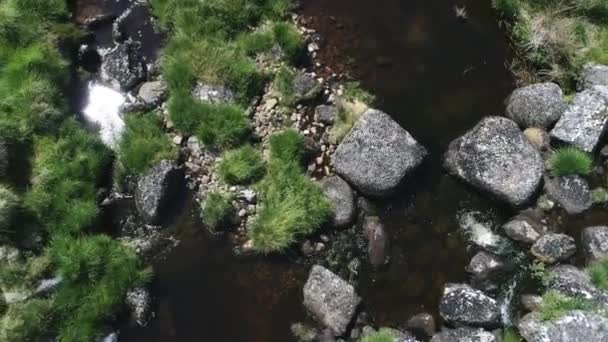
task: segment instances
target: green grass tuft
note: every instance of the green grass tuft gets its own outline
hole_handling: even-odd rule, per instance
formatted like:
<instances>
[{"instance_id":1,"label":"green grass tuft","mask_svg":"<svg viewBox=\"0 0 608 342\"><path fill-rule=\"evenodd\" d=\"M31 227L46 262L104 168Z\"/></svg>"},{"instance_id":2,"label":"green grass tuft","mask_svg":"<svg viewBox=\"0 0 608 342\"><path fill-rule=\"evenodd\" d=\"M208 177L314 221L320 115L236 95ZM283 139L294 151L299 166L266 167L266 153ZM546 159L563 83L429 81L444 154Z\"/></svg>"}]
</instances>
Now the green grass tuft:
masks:
<instances>
[{"instance_id":1,"label":"green grass tuft","mask_svg":"<svg viewBox=\"0 0 608 342\"><path fill-rule=\"evenodd\" d=\"M395 338L389 329L383 328L382 328L377 331L365 336L361 339L361 342L396 342Z\"/></svg>"},{"instance_id":2,"label":"green grass tuft","mask_svg":"<svg viewBox=\"0 0 608 342\"><path fill-rule=\"evenodd\" d=\"M226 148L231 147L243 142L250 133L250 127L248 118L243 109L236 105L224 104L203 104L206 108L206 115L203 122L199 127L197 131L197 137L205 144L209 146Z\"/></svg>"},{"instance_id":3,"label":"green grass tuft","mask_svg":"<svg viewBox=\"0 0 608 342\"><path fill-rule=\"evenodd\" d=\"M265 168L263 160L255 149L248 144L237 149L226 152L223 157L218 169L220 176L224 182L231 185L238 184L250 184L258 180L263 176Z\"/></svg>"},{"instance_id":4,"label":"green grass tuft","mask_svg":"<svg viewBox=\"0 0 608 342\"><path fill-rule=\"evenodd\" d=\"M586 272L590 275L591 281L596 287L604 290L608 290L608 258L604 258L595 262L586 268Z\"/></svg>"},{"instance_id":5,"label":"green grass tuft","mask_svg":"<svg viewBox=\"0 0 608 342\"><path fill-rule=\"evenodd\" d=\"M19 206L20 200L19 198L13 191L2 185L0 185L0 233L12 232L12 224L17 210Z\"/></svg>"},{"instance_id":6,"label":"green grass tuft","mask_svg":"<svg viewBox=\"0 0 608 342\"><path fill-rule=\"evenodd\" d=\"M521 342L524 340L523 339L514 328L503 328L501 332L501 342Z\"/></svg>"},{"instance_id":7,"label":"green grass tuft","mask_svg":"<svg viewBox=\"0 0 608 342\"><path fill-rule=\"evenodd\" d=\"M202 220L206 227L213 231L215 231L226 225L230 219L232 214L234 214L234 209L232 205L232 196L223 193L215 192L210 192L201 207L200 215Z\"/></svg>"},{"instance_id":8,"label":"green grass tuft","mask_svg":"<svg viewBox=\"0 0 608 342\"><path fill-rule=\"evenodd\" d=\"M259 252L264 254L284 251L299 238L312 233L322 226L331 216L333 209L330 203L317 185L313 183L304 173L301 165L302 147L302 139L297 132L290 130L274 134L270 139L270 145L271 157L268 169L267 175L260 185L261 191L261 202L256 219L249 229L249 235L252 240L254 248Z\"/></svg>"},{"instance_id":9,"label":"green grass tuft","mask_svg":"<svg viewBox=\"0 0 608 342\"><path fill-rule=\"evenodd\" d=\"M126 128L123 134L118 150L118 159L121 165L124 169L127 175L140 175L145 172L156 163L163 159L174 160L177 156L177 149L164 132L160 118L153 113L140 114L136 113L127 114L126 121Z\"/></svg>"},{"instance_id":10,"label":"green grass tuft","mask_svg":"<svg viewBox=\"0 0 608 342\"><path fill-rule=\"evenodd\" d=\"M503 18L509 19L513 19L517 17L519 13L520 7L519 0L492 0L492 4L493 6Z\"/></svg>"},{"instance_id":11,"label":"green grass tuft","mask_svg":"<svg viewBox=\"0 0 608 342\"><path fill-rule=\"evenodd\" d=\"M548 161L548 164L551 171L555 176L580 175L587 175L592 171L593 161L590 155L573 147L563 147L555 151L550 157Z\"/></svg>"},{"instance_id":12,"label":"green grass tuft","mask_svg":"<svg viewBox=\"0 0 608 342\"><path fill-rule=\"evenodd\" d=\"M587 301L581 298L568 297L556 291L549 291L543 295L540 307L538 311L541 319L544 321L549 321L557 319L569 312L573 310L581 310L586 311L592 308L591 304Z\"/></svg>"}]
</instances>

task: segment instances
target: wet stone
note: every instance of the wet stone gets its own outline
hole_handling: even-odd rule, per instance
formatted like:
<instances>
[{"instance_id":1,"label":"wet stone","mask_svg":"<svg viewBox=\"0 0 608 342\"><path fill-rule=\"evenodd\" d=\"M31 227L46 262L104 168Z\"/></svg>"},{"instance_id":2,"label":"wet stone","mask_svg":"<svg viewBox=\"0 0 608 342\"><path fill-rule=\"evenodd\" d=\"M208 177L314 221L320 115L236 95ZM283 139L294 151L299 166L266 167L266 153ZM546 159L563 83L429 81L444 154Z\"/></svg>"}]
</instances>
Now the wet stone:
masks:
<instances>
[{"instance_id":1,"label":"wet stone","mask_svg":"<svg viewBox=\"0 0 608 342\"><path fill-rule=\"evenodd\" d=\"M169 205L178 193L183 182L184 176L183 172L172 161L164 160L154 166L139 180L135 194L135 201L138 212L148 223L155 224L159 223Z\"/></svg>"},{"instance_id":2,"label":"wet stone","mask_svg":"<svg viewBox=\"0 0 608 342\"><path fill-rule=\"evenodd\" d=\"M385 265L388 261L387 249L388 245L388 237L384 227L378 216L369 216L364 219L363 227L368 243L368 259L373 268L379 268Z\"/></svg>"},{"instance_id":3,"label":"wet stone","mask_svg":"<svg viewBox=\"0 0 608 342\"><path fill-rule=\"evenodd\" d=\"M430 337L434 335L436 331L436 324L434 318L431 314L425 313L420 313L410 318L407 323L407 328L416 334L421 336Z\"/></svg>"},{"instance_id":4,"label":"wet stone","mask_svg":"<svg viewBox=\"0 0 608 342\"><path fill-rule=\"evenodd\" d=\"M566 260L572 256L573 256L576 251L576 246L573 238L564 234L547 234L538 239L531 248L531 253L539 260L545 263L550 264Z\"/></svg>"},{"instance_id":5,"label":"wet stone","mask_svg":"<svg viewBox=\"0 0 608 342\"><path fill-rule=\"evenodd\" d=\"M495 255L482 251L476 254L471 260L466 269L471 275L471 282L473 286L487 292L496 291L500 285L500 279L511 267L504 259Z\"/></svg>"},{"instance_id":6,"label":"wet stone","mask_svg":"<svg viewBox=\"0 0 608 342\"><path fill-rule=\"evenodd\" d=\"M145 65L139 54L139 47L137 43L127 41L117 46L102 56L102 62L100 71L101 79L117 90L130 90L146 78L146 70Z\"/></svg>"},{"instance_id":7,"label":"wet stone","mask_svg":"<svg viewBox=\"0 0 608 342\"><path fill-rule=\"evenodd\" d=\"M568 176L550 178L545 176L545 190L548 196L559 204L567 213L572 215L582 213L591 207L593 203L591 196L591 191L588 182L583 178L576 175Z\"/></svg>"},{"instance_id":8,"label":"wet stone","mask_svg":"<svg viewBox=\"0 0 608 342\"><path fill-rule=\"evenodd\" d=\"M474 289L465 284L446 284L443 295L440 301L439 308L440 313L443 319L450 323L470 326L491 327L498 325L500 315L498 305L496 301L479 290Z\"/></svg>"},{"instance_id":9,"label":"wet stone","mask_svg":"<svg viewBox=\"0 0 608 342\"><path fill-rule=\"evenodd\" d=\"M150 293L148 289L142 287L138 287L127 292L125 301L138 325L145 327L148 323L152 315L152 306L151 308L152 301Z\"/></svg>"}]
</instances>

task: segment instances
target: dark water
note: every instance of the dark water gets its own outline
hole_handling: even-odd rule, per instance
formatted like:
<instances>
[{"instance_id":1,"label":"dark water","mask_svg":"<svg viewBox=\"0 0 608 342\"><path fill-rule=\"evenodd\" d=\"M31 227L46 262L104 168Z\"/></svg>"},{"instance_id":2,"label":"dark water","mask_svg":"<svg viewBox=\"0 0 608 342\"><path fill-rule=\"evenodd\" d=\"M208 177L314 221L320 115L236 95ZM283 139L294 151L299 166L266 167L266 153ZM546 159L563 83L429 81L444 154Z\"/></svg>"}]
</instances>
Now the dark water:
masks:
<instances>
[{"instance_id":1,"label":"dark water","mask_svg":"<svg viewBox=\"0 0 608 342\"><path fill-rule=\"evenodd\" d=\"M350 72L365 88L378 96L378 107L387 112L429 150L430 155L422 169L392 198L381 201L383 212L382 218L391 236L391 263L386 271L365 274L361 277L359 289L367 309L379 324L402 325L411 315L424 311L436 314L438 300L445 282L465 281L464 268L469 259L462 236L458 231L458 212L469 209L490 212L499 217L507 216L511 211L498 206L446 174L442 166L442 156L451 141L475 125L483 116L503 113L505 97L513 90L513 79L505 66L510 54L505 34L499 29L489 1L467 1L425 0L415 1L393 0L303 0L302 13L309 18L309 26L316 29L326 41L320 53L321 60L339 71ZM456 4L466 7L469 19L465 21L456 18L454 8Z\"/></svg>"}]
</instances>

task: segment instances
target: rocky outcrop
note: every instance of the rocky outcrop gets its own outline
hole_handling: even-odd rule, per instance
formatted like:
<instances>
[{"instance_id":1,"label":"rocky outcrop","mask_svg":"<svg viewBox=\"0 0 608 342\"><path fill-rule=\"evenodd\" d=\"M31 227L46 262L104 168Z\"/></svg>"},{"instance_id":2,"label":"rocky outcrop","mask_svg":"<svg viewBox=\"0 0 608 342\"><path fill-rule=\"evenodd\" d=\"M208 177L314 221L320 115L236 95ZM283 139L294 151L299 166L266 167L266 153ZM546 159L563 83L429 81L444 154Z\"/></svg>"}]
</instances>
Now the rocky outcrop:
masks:
<instances>
[{"instance_id":1,"label":"rocky outcrop","mask_svg":"<svg viewBox=\"0 0 608 342\"><path fill-rule=\"evenodd\" d=\"M567 296L574 297L579 297L598 303L608 304L608 293L605 292L598 289L592 284L588 274L571 265L559 265L549 269L549 275L547 278L547 289L557 291Z\"/></svg>"},{"instance_id":2,"label":"rocky outcrop","mask_svg":"<svg viewBox=\"0 0 608 342\"><path fill-rule=\"evenodd\" d=\"M521 335L527 342L555 342L559 341L578 342L605 342L608 337L608 318L600 315L589 312L577 311L571 311L559 318L552 321L543 321L537 313L532 313L525 316L518 324L518 328Z\"/></svg>"},{"instance_id":3,"label":"rocky outcrop","mask_svg":"<svg viewBox=\"0 0 608 342\"><path fill-rule=\"evenodd\" d=\"M589 63L584 66L580 76L580 81L578 86L579 90L590 89L597 85L608 86L608 66L599 64L595 64Z\"/></svg>"},{"instance_id":4,"label":"rocky outcrop","mask_svg":"<svg viewBox=\"0 0 608 342\"><path fill-rule=\"evenodd\" d=\"M177 167L173 161L164 160L154 166L139 180L135 194L135 201L137 209L141 217L149 223L154 224L158 224L164 215L168 205L180 191L183 183L184 176L182 170Z\"/></svg>"},{"instance_id":5,"label":"rocky outcrop","mask_svg":"<svg viewBox=\"0 0 608 342\"><path fill-rule=\"evenodd\" d=\"M387 263L388 259L387 250L388 238L383 225L378 216L367 216L364 220L363 226L365 237L367 238L368 246L367 250L368 254L368 258L372 267L377 268L381 267Z\"/></svg>"},{"instance_id":6,"label":"rocky outcrop","mask_svg":"<svg viewBox=\"0 0 608 342\"><path fill-rule=\"evenodd\" d=\"M193 92L193 96L198 99L205 102L214 103L229 103L235 101L235 97L234 92L224 86L199 83L195 86Z\"/></svg>"},{"instance_id":7,"label":"rocky outcrop","mask_svg":"<svg viewBox=\"0 0 608 342\"><path fill-rule=\"evenodd\" d=\"M357 308L361 300L351 285L327 269L318 265L313 266L303 290L304 301L303 304L316 320L331 330L336 336L343 335L354 316Z\"/></svg>"},{"instance_id":8,"label":"rocky outcrop","mask_svg":"<svg viewBox=\"0 0 608 342\"><path fill-rule=\"evenodd\" d=\"M336 172L364 194L380 196L388 193L399 185L407 175L420 165L427 153L425 149L405 130L401 127L386 114L374 109L369 109L362 116L336 150L333 159Z\"/></svg>"},{"instance_id":9,"label":"rocky outcrop","mask_svg":"<svg viewBox=\"0 0 608 342\"><path fill-rule=\"evenodd\" d=\"M453 324L471 326L492 327L498 324L500 315L498 306L496 301L479 290L474 289L465 284L447 284L439 305L439 311L444 320Z\"/></svg>"},{"instance_id":10,"label":"rocky outcrop","mask_svg":"<svg viewBox=\"0 0 608 342\"><path fill-rule=\"evenodd\" d=\"M521 206L529 201L539 186L544 169L543 161L539 153L523 135L517 125L509 119L500 117L486 117L471 130L451 143L445 157L445 166L448 170L468 183L505 201L514 206Z\"/></svg>"},{"instance_id":11,"label":"rocky outcrop","mask_svg":"<svg viewBox=\"0 0 608 342\"><path fill-rule=\"evenodd\" d=\"M336 227L344 227L353 222L356 212L356 208L355 197L351 188L348 184L338 176L332 176L323 179L320 183L320 186L323 191L332 204L334 209L333 224Z\"/></svg>"},{"instance_id":12,"label":"rocky outcrop","mask_svg":"<svg viewBox=\"0 0 608 342\"><path fill-rule=\"evenodd\" d=\"M108 84L117 90L130 90L146 78L146 70L145 65L138 52L139 46L135 43L128 41L117 46L102 56L102 62L100 70L100 74L102 81Z\"/></svg>"},{"instance_id":13,"label":"rocky outcrop","mask_svg":"<svg viewBox=\"0 0 608 342\"><path fill-rule=\"evenodd\" d=\"M597 260L602 259L608 257L608 226L595 226L585 228L582 233L581 243L587 262L591 263Z\"/></svg>"},{"instance_id":14,"label":"rocky outcrop","mask_svg":"<svg viewBox=\"0 0 608 342\"><path fill-rule=\"evenodd\" d=\"M556 83L538 83L516 89L510 96L507 101L506 115L524 128L535 127L547 128L557 121L565 111L567 107L565 103L562 91Z\"/></svg>"},{"instance_id":15,"label":"rocky outcrop","mask_svg":"<svg viewBox=\"0 0 608 342\"><path fill-rule=\"evenodd\" d=\"M148 323L152 315L152 299L149 290L145 288L141 287L137 287L127 292L125 300L127 306L130 310L133 318L137 324L143 327L147 326Z\"/></svg>"},{"instance_id":16,"label":"rocky outcrop","mask_svg":"<svg viewBox=\"0 0 608 342\"><path fill-rule=\"evenodd\" d=\"M456 329L444 329L439 333L432 337L431 342L494 342L498 342L497 337L493 334L482 329L466 328L458 328Z\"/></svg>"},{"instance_id":17,"label":"rocky outcrop","mask_svg":"<svg viewBox=\"0 0 608 342\"><path fill-rule=\"evenodd\" d=\"M576 251L576 247L575 240L570 236L563 234L548 234L539 238L533 245L531 249L531 252L536 258L544 263L551 264L561 261L564 261L573 256Z\"/></svg>"},{"instance_id":18,"label":"rocky outcrop","mask_svg":"<svg viewBox=\"0 0 608 342\"><path fill-rule=\"evenodd\" d=\"M556 178L545 177L545 183L544 188L548 196L559 204L568 214L572 215L582 213L591 207L593 203L591 196L591 192L587 181L582 177L575 175L569 175L571 176L554 177Z\"/></svg>"},{"instance_id":19,"label":"rocky outcrop","mask_svg":"<svg viewBox=\"0 0 608 342\"><path fill-rule=\"evenodd\" d=\"M576 95L567 109L550 133L551 137L562 142L573 145L582 150L588 152L593 152L605 131L608 120L608 87L604 86L595 86Z\"/></svg>"}]
</instances>

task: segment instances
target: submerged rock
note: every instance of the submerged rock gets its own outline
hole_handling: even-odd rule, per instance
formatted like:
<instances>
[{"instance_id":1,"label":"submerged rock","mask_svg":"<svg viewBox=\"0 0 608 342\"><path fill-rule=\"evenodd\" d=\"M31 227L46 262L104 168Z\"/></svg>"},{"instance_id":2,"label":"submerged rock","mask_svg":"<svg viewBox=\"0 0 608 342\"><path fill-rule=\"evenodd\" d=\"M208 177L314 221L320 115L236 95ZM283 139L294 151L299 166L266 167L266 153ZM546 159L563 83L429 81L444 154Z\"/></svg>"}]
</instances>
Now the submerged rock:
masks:
<instances>
[{"instance_id":1,"label":"submerged rock","mask_svg":"<svg viewBox=\"0 0 608 342\"><path fill-rule=\"evenodd\" d=\"M466 269L471 275L471 282L473 286L486 292L496 291L500 285L500 278L504 276L507 271L512 268L503 258L483 251L479 251L472 259Z\"/></svg>"},{"instance_id":2,"label":"submerged rock","mask_svg":"<svg viewBox=\"0 0 608 342\"><path fill-rule=\"evenodd\" d=\"M550 198L556 201L568 214L572 215L582 213L591 207L593 203L588 182L582 177L575 175L551 178L545 176L545 190Z\"/></svg>"},{"instance_id":3,"label":"submerged rock","mask_svg":"<svg viewBox=\"0 0 608 342\"><path fill-rule=\"evenodd\" d=\"M564 234L548 234L539 238L533 245L531 249L531 252L536 258L544 263L551 264L566 260L572 256L573 256L576 251L576 245L573 238Z\"/></svg>"},{"instance_id":4,"label":"submerged rock","mask_svg":"<svg viewBox=\"0 0 608 342\"><path fill-rule=\"evenodd\" d=\"M434 318L431 314L425 313L420 313L410 318L407 323L407 328L416 334L425 336L429 338L435 334L436 330L436 324Z\"/></svg>"},{"instance_id":5,"label":"submerged rock","mask_svg":"<svg viewBox=\"0 0 608 342\"><path fill-rule=\"evenodd\" d=\"M150 293L148 289L141 287L137 287L127 292L125 301L130 310L133 317L137 324L143 327L147 326L148 323L152 315L152 306L151 308L152 301Z\"/></svg>"},{"instance_id":6,"label":"submerged rock","mask_svg":"<svg viewBox=\"0 0 608 342\"><path fill-rule=\"evenodd\" d=\"M355 197L352 190L348 184L338 176L332 176L322 180L320 183L321 188L332 204L334 209L333 225L337 227L343 227L352 223L355 217L356 211Z\"/></svg>"},{"instance_id":7,"label":"submerged rock","mask_svg":"<svg viewBox=\"0 0 608 342\"><path fill-rule=\"evenodd\" d=\"M580 81L578 86L579 90L590 89L597 85L608 86L608 66L605 65L589 63L584 66L580 76Z\"/></svg>"},{"instance_id":8,"label":"submerged rock","mask_svg":"<svg viewBox=\"0 0 608 342\"><path fill-rule=\"evenodd\" d=\"M355 292L354 287L327 269L318 265L314 265L304 286L303 292L304 300L303 304L316 320L331 330L337 336L343 335L354 316L361 299Z\"/></svg>"},{"instance_id":9,"label":"submerged rock","mask_svg":"<svg viewBox=\"0 0 608 342\"><path fill-rule=\"evenodd\" d=\"M145 65L138 52L139 46L135 43L128 41L120 44L102 56L102 62L100 71L101 79L117 90L130 90L146 78L146 70Z\"/></svg>"},{"instance_id":10,"label":"submerged rock","mask_svg":"<svg viewBox=\"0 0 608 342\"><path fill-rule=\"evenodd\" d=\"M466 328L459 328L455 329L444 329L439 333L432 337L431 342L498 342L497 337L493 334L482 329Z\"/></svg>"},{"instance_id":11,"label":"submerged rock","mask_svg":"<svg viewBox=\"0 0 608 342\"><path fill-rule=\"evenodd\" d=\"M500 312L496 301L479 290L474 289L465 284L447 284L439 305L439 311L444 320L453 324L458 324L472 326L492 327L498 325L499 322Z\"/></svg>"},{"instance_id":12,"label":"submerged rock","mask_svg":"<svg viewBox=\"0 0 608 342\"><path fill-rule=\"evenodd\" d=\"M522 206L529 201L539 186L544 169L543 161L539 153L523 135L517 125L509 119L500 117L486 117L471 130L451 143L445 157L445 167L451 172L470 184L497 197L515 206Z\"/></svg>"},{"instance_id":13,"label":"submerged rock","mask_svg":"<svg viewBox=\"0 0 608 342\"><path fill-rule=\"evenodd\" d=\"M558 85L554 83L546 82L548 83L539 83L526 86L515 90L508 98L506 112L507 116L524 128L535 127L547 128L557 121L561 116L567 107L565 103L562 91Z\"/></svg>"},{"instance_id":14,"label":"submerged rock","mask_svg":"<svg viewBox=\"0 0 608 342\"><path fill-rule=\"evenodd\" d=\"M591 263L597 260L602 259L608 257L608 226L595 226L593 227L588 227L583 230L582 235L581 241L583 250L585 254L587 262Z\"/></svg>"},{"instance_id":15,"label":"submerged rock","mask_svg":"<svg viewBox=\"0 0 608 342\"><path fill-rule=\"evenodd\" d=\"M205 102L214 103L227 103L234 102L235 98L233 91L223 86L206 84L201 83L197 83L197 84L193 91L193 95L200 100Z\"/></svg>"},{"instance_id":16,"label":"submerged rock","mask_svg":"<svg viewBox=\"0 0 608 342\"><path fill-rule=\"evenodd\" d=\"M604 86L595 86L576 95L569 106L550 133L550 137L574 146L586 152L593 152L605 131L608 120L608 87Z\"/></svg>"},{"instance_id":17,"label":"submerged rock","mask_svg":"<svg viewBox=\"0 0 608 342\"><path fill-rule=\"evenodd\" d=\"M538 313L531 313L523 317L518 324L518 328L521 335L529 342L550 342L565 341L572 342L605 342L608 337L608 318L591 312L586 312L578 311L571 311L559 318L552 321L543 321Z\"/></svg>"},{"instance_id":18,"label":"submerged rock","mask_svg":"<svg viewBox=\"0 0 608 342\"><path fill-rule=\"evenodd\" d=\"M155 224L159 223L163 216L169 204L179 192L182 184L184 176L182 170L177 167L173 161L163 160L152 168L139 180L135 194L135 201L138 212L148 223Z\"/></svg>"},{"instance_id":19,"label":"submerged rock","mask_svg":"<svg viewBox=\"0 0 608 342\"><path fill-rule=\"evenodd\" d=\"M574 297L580 297L594 302L608 304L608 293L604 291L597 289L591 282L589 275L583 271L571 265L560 265L550 268L547 279L547 289L557 291L567 296Z\"/></svg>"},{"instance_id":20,"label":"submerged rock","mask_svg":"<svg viewBox=\"0 0 608 342\"><path fill-rule=\"evenodd\" d=\"M397 187L409 173L421 164L427 152L408 132L401 127L386 114L378 110L369 109L362 116L338 147L333 157L336 172L362 192L366 194L379 196L384 195Z\"/></svg>"},{"instance_id":21,"label":"submerged rock","mask_svg":"<svg viewBox=\"0 0 608 342\"><path fill-rule=\"evenodd\" d=\"M368 258L371 265L375 268L383 267L387 262L387 250L388 238L383 225L378 216L367 216L364 220L363 227L368 243Z\"/></svg>"}]
</instances>

